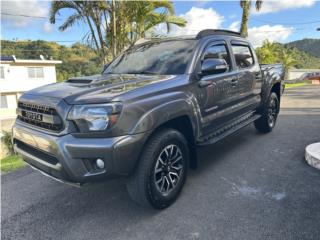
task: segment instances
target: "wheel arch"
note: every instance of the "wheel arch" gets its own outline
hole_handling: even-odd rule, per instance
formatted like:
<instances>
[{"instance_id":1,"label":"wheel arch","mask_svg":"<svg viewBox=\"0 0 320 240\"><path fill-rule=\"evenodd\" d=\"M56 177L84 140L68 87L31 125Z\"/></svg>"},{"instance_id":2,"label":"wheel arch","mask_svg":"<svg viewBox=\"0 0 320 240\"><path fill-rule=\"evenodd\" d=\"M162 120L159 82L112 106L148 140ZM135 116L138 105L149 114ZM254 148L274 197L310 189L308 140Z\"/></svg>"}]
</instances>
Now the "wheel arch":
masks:
<instances>
[{"instance_id":1,"label":"wheel arch","mask_svg":"<svg viewBox=\"0 0 320 240\"><path fill-rule=\"evenodd\" d=\"M193 127L192 122L189 116L187 115L181 115L162 123L149 132L149 134L142 147L139 156L136 166L138 165L140 161L141 155L150 138L163 129L174 129L180 132L186 139L188 144L189 152L189 167L193 169L197 168L197 161L198 161L197 157L195 139Z\"/></svg>"}]
</instances>

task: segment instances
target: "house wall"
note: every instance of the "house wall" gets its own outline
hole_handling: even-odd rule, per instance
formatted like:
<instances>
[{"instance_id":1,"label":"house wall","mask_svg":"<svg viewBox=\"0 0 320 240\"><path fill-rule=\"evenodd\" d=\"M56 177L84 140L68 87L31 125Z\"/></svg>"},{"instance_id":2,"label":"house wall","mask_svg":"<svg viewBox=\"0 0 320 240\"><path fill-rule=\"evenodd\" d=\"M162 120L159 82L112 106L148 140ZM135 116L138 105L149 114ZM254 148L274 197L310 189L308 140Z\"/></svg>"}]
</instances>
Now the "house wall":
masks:
<instances>
[{"instance_id":1,"label":"house wall","mask_svg":"<svg viewBox=\"0 0 320 240\"><path fill-rule=\"evenodd\" d=\"M23 92L45 85L57 82L56 81L56 70L54 64L44 64L20 63L1 63L0 66L3 67L3 77L5 78L0 78L0 92L2 97L0 101L5 99L5 105L4 103L0 105L0 119L4 119L13 118L16 116L16 112L17 102L19 98ZM30 78L28 72L28 67L36 67L43 68L43 77L37 78Z\"/></svg>"},{"instance_id":2,"label":"house wall","mask_svg":"<svg viewBox=\"0 0 320 240\"><path fill-rule=\"evenodd\" d=\"M291 79L292 81L297 80L303 80L303 78L307 73L320 72L320 69L290 69L288 73L288 78L289 82Z\"/></svg>"},{"instance_id":3,"label":"house wall","mask_svg":"<svg viewBox=\"0 0 320 240\"><path fill-rule=\"evenodd\" d=\"M55 65L42 65L30 64L26 65L18 64L1 64L4 68L4 79L0 80L1 93L12 92L22 92L30 90L37 87L56 82L56 74ZM28 76L28 67L39 67L43 68L43 72L44 74L43 78L31 79Z\"/></svg>"}]
</instances>

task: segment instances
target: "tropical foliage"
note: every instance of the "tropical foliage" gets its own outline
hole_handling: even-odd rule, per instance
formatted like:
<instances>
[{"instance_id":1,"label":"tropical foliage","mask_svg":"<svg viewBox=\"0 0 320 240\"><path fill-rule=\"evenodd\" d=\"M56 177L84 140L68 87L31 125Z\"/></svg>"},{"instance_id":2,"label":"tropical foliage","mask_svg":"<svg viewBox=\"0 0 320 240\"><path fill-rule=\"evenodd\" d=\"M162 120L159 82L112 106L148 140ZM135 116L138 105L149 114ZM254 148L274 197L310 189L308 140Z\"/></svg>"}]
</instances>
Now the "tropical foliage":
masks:
<instances>
[{"instance_id":1,"label":"tropical foliage","mask_svg":"<svg viewBox=\"0 0 320 240\"><path fill-rule=\"evenodd\" d=\"M62 32L71 27L78 22L82 22L89 27L89 31L84 38L92 47L100 59L105 62L109 60L125 48L135 43L139 38L144 37L146 32L161 23L167 24L167 30L170 31L170 24L174 24L180 26L185 26L186 22L183 18L175 16L172 2L166 0L158 1L73 1L65 1L53 1L51 5L50 20L52 24L56 24L56 16L60 16L60 12L64 9L71 9L73 13L63 22L59 28Z\"/></svg>"},{"instance_id":2,"label":"tropical foliage","mask_svg":"<svg viewBox=\"0 0 320 240\"><path fill-rule=\"evenodd\" d=\"M240 5L242 9L242 18L240 32L243 37L247 37L248 35L248 24L250 11L252 3L252 1L250 0L241 0L240 3ZM256 0L255 3L255 7L258 12L261 9L263 1L261 0Z\"/></svg>"},{"instance_id":3,"label":"tropical foliage","mask_svg":"<svg viewBox=\"0 0 320 240\"><path fill-rule=\"evenodd\" d=\"M14 55L18 58L23 59L39 59L39 55L43 55L45 59L55 59L62 60L64 63L56 65L57 73L57 80L60 81L76 76L97 74L97 73L101 72L103 64L94 50L87 46L79 43L77 43L69 47L58 44L54 42L40 41L29 41L17 42L1 40L1 55Z\"/></svg>"},{"instance_id":4,"label":"tropical foliage","mask_svg":"<svg viewBox=\"0 0 320 240\"><path fill-rule=\"evenodd\" d=\"M316 57L320 58L320 39L301 39L303 40L299 40L288 43L286 46L291 47L293 47L306 52Z\"/></svg>"},{"instance_id":5,"label":"tropical foliage","mask_svg":"<svg viewBox=\"0 0 320 240\"><path fill-rule=\"evenodd\" d=\"M272 43L268 41L265 41L262 47L256 48L256 53L259 59L260 63L264 64L281 63L283 64L286 72L286 75L290 67L299 68L305 68L309 69L311 68L320 69L320 59L313 56L308 53L293 47L288 47L289 44L285 45L278 43Z\"/></svg>"}]
</instances>

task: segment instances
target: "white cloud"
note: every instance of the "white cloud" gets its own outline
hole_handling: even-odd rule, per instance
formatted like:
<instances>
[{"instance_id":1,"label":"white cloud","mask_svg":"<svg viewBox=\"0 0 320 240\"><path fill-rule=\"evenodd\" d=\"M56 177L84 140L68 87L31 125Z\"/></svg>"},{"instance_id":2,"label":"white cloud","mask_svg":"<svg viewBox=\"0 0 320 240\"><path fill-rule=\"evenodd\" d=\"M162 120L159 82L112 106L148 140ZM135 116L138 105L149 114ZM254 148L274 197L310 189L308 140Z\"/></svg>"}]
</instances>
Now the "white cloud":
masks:
<instances>
[{"instance_id":1,"label":"white cloud","mask_svg":"<svg viewBox=\"0 0 320 240\"><path fill-rule=\"evenodd\" d=\"M42 27L43 32L47 33L51 33L53 31L52 24L49 23L51 22L45 22L43 25L43 29Z\"/></svg>"},{"instance_id":2,"label":"white cloud","mask_svg":"<svg viewBox=\"0 0 320 240\"><path fill-rule=\"evenodd\" d=\"M48 2L46 2L38 0L13 0L9 1L1 1L1 12L16 15L26 15L40 17L47 17L49 11L48 6ZM1 15L1 20L7 23L12 27L19 28L25 27L31 23L40 19L33 18L27 17L17 16Z\"/></svg>"},{"instance_id":3,"label":"white cloud","mask_svg":"<svg viewBox=\"0 0 320 240\"><path fill-rule=\"evenodd\" d=\"M293 31L293 27L285 27L281 25L276 25L272 26L268 25L264 25L262 26L249 28L248 31L248 37L252 44L256 47L258 47L262 45L263 41L267 39L271 42L281 42L285 40L291 35Z\"/></svg>"},{"instance_id":4,"label":"white cloud","mask_svg":"<svg viewBox=\"0 0 320 240\"><path fill-rule=\"evenodd\" d=\"M253 6L252 10L253 8L252 12L255 14L262 14L274 12L278 12L282 10L289 9L299 8L306 7L310 7L317 1L315 0L270 0L266 0L265 2L264 0L261 8L259 12L257 12Z\"/></svg>"},{"instance_id":5,"label":"white cloud","mask_svg":"<svg viewBox=\"0 0 320 240\"><path fill-rule=\"evenodd\" d=\"M168 35L172 36L187 35L195 35L200 31L204 29L216 29L221 28L221 25L224 20L224 17L220 15L214 10L211 8L206 9L194 7L192 7L189 11L184 14L180 15L180 17L183 17L187 22L186 26L182 28L176 26L172 26L171 30ZM166 29L165 25L161 24L155 30L156 33L165 35L166 33Z\"/></svg>"},{"instance_id":6,"label":"white cloud","mask_svg":"<svg viewBox=\"0 0 320 240\"><path fill-rule=\"evenodd\" d=\"M232 23L231 24L228 28L229 29L232 31L234 31L239 32L240 30L240 21L236 21Z\"/></svg>"}]
</instances>

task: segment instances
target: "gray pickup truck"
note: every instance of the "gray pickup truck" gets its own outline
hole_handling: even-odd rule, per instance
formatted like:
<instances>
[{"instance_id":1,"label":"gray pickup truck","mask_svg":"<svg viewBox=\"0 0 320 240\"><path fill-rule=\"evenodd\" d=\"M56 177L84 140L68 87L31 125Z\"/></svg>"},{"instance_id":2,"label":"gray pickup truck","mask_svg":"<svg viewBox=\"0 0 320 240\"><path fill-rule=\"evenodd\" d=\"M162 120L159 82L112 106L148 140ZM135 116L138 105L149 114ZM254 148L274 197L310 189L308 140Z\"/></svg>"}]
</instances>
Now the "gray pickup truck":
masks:
<instances>
[{"instance_id":1,"label":"gray pickup truck","mask_svg":"<svg viewBox=\"0 0 320 240\"><path fill-rule=\"evenodd\" d=\"M197 167L197 146L212 144L220 140L253 122L258 131L268 133L274 128L279 110L281 95L283 91L283 80L284 72L281 65L259 65L254 49L246 39L240 37L239 33L223 30L203 30L193 37L154 39L134 46L122 53L106 66L100 75L76 78L38 88L25 93L18 101L17 118L13 128L13 142L15 151L30 165L44 174L62 182L79 185L101 181L116 177L127 177L127 189L133 200L140 204L162 209L173 203L178 196L186 180L188 169Z\"/></svg>"}]
</instances>

